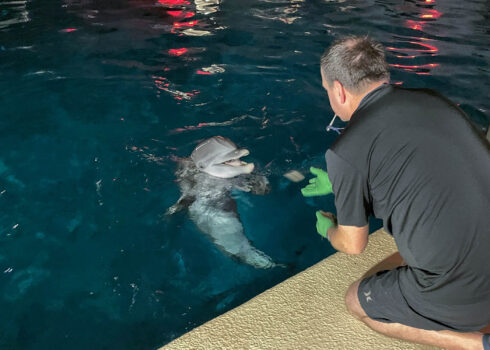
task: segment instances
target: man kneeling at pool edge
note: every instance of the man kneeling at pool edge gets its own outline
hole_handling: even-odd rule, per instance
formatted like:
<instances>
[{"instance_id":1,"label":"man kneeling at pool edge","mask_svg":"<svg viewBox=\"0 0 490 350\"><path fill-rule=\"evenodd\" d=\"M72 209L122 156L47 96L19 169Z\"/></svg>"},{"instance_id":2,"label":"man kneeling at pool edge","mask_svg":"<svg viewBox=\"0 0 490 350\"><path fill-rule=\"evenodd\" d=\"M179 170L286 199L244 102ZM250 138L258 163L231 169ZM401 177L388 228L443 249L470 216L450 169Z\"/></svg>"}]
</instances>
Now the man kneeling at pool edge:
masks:
<instances>
[{"instance_id":1,"label":"man kneeling at pool edge","mask_svg":"<svg viewBox=\"0 0 490 350\"><path fill-rule=\"evenodd\" d=\"M346 304L349 311L375 331L394 338L451 349L490 350L490 335L482 331L490 322L490 145L481 132L476 129L458 106L433 90L403 88L389 84L389 71L382 45L368 37L349 36L337 40L326 50L321 59L322 84L335 114L348 123L345 129L326 154L327 172L316 168L310 169L315 176L302 191L304 196L335 195L336 219L329 213L317 212L317 232L329 240L334 248L348 254L359 254L366 248L369 233L368 216L383 219L384 229L393 236L399 251L370 270L373 274L368 274L351 285L346 294Z\"/></svg>"}]
</instances>

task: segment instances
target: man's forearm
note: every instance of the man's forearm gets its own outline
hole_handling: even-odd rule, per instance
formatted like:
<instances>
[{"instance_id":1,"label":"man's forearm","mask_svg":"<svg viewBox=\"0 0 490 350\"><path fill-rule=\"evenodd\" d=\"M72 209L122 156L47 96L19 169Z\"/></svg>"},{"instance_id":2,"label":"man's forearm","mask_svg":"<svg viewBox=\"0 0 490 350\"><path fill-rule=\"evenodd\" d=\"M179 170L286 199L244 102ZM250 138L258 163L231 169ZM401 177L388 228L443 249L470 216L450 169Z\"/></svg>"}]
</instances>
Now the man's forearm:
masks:
<instances>
[{"instance_id":1,"label":"man's forearm","mask_svg":"<svg viewBox=\"0 0 490 350\"><path fill-rule=\"evenodd\" d=\"M340 236L338 226L332 226L327 232L327 237L331 244L336 250L349 254L346 249Z\"/></svg>"},{"instance_id":2,"label":"man's forearm","mask_svg":"<svg viewBox=\"0 0 490 350\"><path fill-rule=\"evenodd\" d=\"M337 226L337 225L330 228L327 232L327 236L332 246L337 250L344 253L349 254L359 254L363 251L367 244L368 236L368 225L363 227L347 226Z\"/></svg>"}]
</instances>

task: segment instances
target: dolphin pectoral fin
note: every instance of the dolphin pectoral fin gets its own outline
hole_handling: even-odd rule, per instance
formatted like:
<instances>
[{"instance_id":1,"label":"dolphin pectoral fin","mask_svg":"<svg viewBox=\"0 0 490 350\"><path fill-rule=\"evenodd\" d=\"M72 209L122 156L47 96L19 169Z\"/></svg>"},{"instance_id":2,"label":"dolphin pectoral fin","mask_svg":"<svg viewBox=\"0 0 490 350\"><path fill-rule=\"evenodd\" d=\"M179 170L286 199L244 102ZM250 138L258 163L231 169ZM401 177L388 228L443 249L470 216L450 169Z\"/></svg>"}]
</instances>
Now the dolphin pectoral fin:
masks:
<instances>
[{"instance_id":1,"label":"dolphin pectoral fin","mask_svg":"<svg viewBox=\"0 0 490 350\"><path fill-rule=\"evenodd\" d=\"M181 196L177 202L166 210L165 216L169 216L174 214L188 207L195 201L195 197L193 196Z\"/></svg>"},{"instance_id":2,"label":"dolphin pectoral fin","mask_svg":"<svg viewBox=\"0 0 490 350\"><path fill-rule=\"evenodd\" d=\"M277 267L282 265L276 263L272 259L272 258L267 255L263 252L259 250L254 247L250 246L247 250L241 252L240 257L242 261L257 268L267 269Z\"/></svg>"},{"instance_id":3,"label":"dolphin pectoral fin","mask_svg":"<svg viewBox=\"0 0 490 350\"><path fill-rule=\"evenodd\" d=\"M251 176L249 175L242 175L233 179L233 187L237 189L244 192L251 192L253 187L253 183L250 180Z\"/></svg>"},{"instance_id":4,"label":"dolphin pectoral fin","mask_svg":"<svg viewBox=\"0 0 490 350\"><path fill-rule=\"evenodd\" d=\"M238 190L245 192L249 192L251 191L251 187L248 184L244 183L236 183L235 185L234 183L234 188L236 188Z\"/></svg>"},{"instance_id":5,"label":"dolphin pectoral fin","mask_svg":"<svg viewBox=\"0 0 490 350\"><path fill-rule=\"evenodd\" d=\"M252 194L263 195L270 193L271 187L267 178L262 175L249 174L247 175L243 175L238 177L233 180L233 186L237 189L246 192L251 192Z\"/></svg>"}]
</instances>

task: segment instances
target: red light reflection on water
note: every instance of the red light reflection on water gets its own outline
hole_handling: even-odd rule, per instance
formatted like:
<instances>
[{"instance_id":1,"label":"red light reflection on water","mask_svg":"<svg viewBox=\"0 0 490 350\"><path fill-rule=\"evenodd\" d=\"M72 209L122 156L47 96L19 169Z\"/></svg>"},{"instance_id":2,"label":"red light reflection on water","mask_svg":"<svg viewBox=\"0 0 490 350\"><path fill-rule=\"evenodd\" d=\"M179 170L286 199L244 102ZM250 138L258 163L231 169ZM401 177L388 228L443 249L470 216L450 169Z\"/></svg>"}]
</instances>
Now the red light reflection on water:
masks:
<instances>
[{"instance_id":1,"label":"red light reflection on water","mask_svg":"<svg viewBox=\"0 0 490 350\"><path fill-rule=\"evenodd\" d=\"M422 75L431 75L431 73L429 72L424 72L424 70L429 70L438 66L440 65L437 63L429 63L431 64L415 65L407 65L395 64L391 64L389 65L396 68L400 68L405 71L411 72L415 72L417 74ZM416 72L418 70L423 70L419 72Z\"/></svg>"},{"instance_id":2,"label":"red light reflection on water","mask_svg":"<svg viewBox=\"0 0 490 350\"><path fill-rule=\"evenodd\" d=\"M174 22L170 33L175 34L178 32L176 30L183 27L192 27L198 24L200 22L197 20L193 20L195 21L183 22ZM183 34L178 34L181 35Z\"/></svg>"},{"instance_id":3,"label":"red light reflection on water","mask_svg":"<svg viewBox=\"0 0 490 350\"><path fill-rule=\"evenodd\" d=\"M405 23L405 27L415 30L417 30L422 31L423 27L424 26L422 26L424 22L410 20L406 20Z\"/></svg>"},{"instance_id":4,"label":"red light reflection on water","mask_svg":"<svg viewBox=\"0 0 490 350\"><path fill-rule=\"evenodd\" d=\"M162 5L169 6L177 6L186 5L190 5L190 2L189 2L185 0L158 0L158 3Z\"/></svg>"},{"instance_id":5,"label":"red light reflection on water","mask_svg":"<svg viewBox=\"0 0 490 350\"><path fill-rule=\"evenodd\" d=\"M195 13L190 11L167 11L167 15L168 14L171 16L178 18L189 18L195 16Z\"/></svg>"},{"instance_id":6,"label":"red light reflection on water","mask_svg":"<svg viewBox=\"0 0 490 350\"><path fill-rule=\"evenodd\" d=\"M197 70L196 73L202 75L212 75L213 73L200 70Z\"/></svg>"},{"instance_id":7,"label":"red light reflection on water","mask_svg":"<svg viewBox=\"0 0 490 350\"><path fill-rule=\"evenodd\" d=\"M192 27L198 24L198 20L194 20L196 21L183 22L177 23L179 22L173 23L173 28L188 27Z\"/></svg>"},{"instance_id":8,"label":"red light reflection on water","mask_svg":"<svg viewBox=\"0 0 490 350\"><path fill-rule=\"evenodd\" d=\"M185 100L189 100L196 96L196 95L200 94L200 91L195 89L189 92L186 92L178 90L175 85L170 82L167 78L159 76L152 76L156 89L164 91L170 94L175 99L179 101Z\"/></svg>"},{"instance_id":9,"label":"red light reflection on water","mask_svg":"<svg viewBox=\"0 0 490 350\"><path fill-rule=\"evenodd\" d=\"M73 28L68 28L60 30L60 32L67 33L76 31L79 29Z\"/></svg>"},{"instance_id":10,"label":"red light reflection on water","mask_svg":"<svg viewBox=\"0 0 490 350\"><path fill-rule=\"evenodd\" d=\"M435 46L424 43L413 41L408 41L408 43L416 46L420 46L423 48L403 48L387 47L385 48L389 51L400 52L414 52L427 53L434 54L440 50ZM412 59L418 56L415 55L405 56L400 55L396 55L394 56L398 58L411 59ZM426 40L428 39L422 38L418 38L417 39L422 40Z\"/></svg>"},{"instance_id":11,"label":"red light reflection on water","mask_svg":"<svg viewBox=\"0 0 490 350\"><path fill-rule=\"evenodd\" d=\"M435 63L429 63L431 64L417 65L406 65L394 64L390 64L391 66L399 68L417 69L422 68L431 68L439 66L439 64Z\"/></svg>"},{"instance_id":12,"label":"red light reflection on water","mask_svg":"<svg viewBox=\"0 0 490 350\"><path fill-rule=\"evenodd\" d=\"M179 49L170 49L168 50L168 54L174 56L180 56L188 52L188 49L186 48L181 48Z\"/></svg>"},{"instance_id":13,"label":"red light reflection on water","mask_svg":"<svg viewBox=\"0 0 490 350\"><path fill-rule=\"evenodd\" d=\"M426 19L435 19L441 17L442 13L434 9L426 9L420 16L421 18Z\"/></svg>"},{"instance_id":14,"label":"red light reflection on water","mask_svg":"<svg viewBox=\"0 0 490 350\"><path fill-rule=\"evenodd\" d=\"M398 49L396 48L391 47L387 47L388 50L397 51L407 51L426 52L437 52L438 50L438 48L434 46L427 44L411 41L409 41L410 44L417 45L424 47L425 49L405 48Z\"/></svg>"},{"instance_id":15,"label":"red light reflection on water","mask_svg":"<svg viewBox=\"0 0 490 350\"><path fill-rule=\"evenodd\" d=\"M406 20L404 24L405 27L408 28L415 30L419 30L422 31L423 29L424 24L425 24L429 21L434 20L442 16L444 14L443 13L434 9L430 9L424 8L420 14L417 16L423 20L416 21L412 20ZM425 0L424 3L426 5L435 5L435 0Z\"/></svg>"}]
</instances>

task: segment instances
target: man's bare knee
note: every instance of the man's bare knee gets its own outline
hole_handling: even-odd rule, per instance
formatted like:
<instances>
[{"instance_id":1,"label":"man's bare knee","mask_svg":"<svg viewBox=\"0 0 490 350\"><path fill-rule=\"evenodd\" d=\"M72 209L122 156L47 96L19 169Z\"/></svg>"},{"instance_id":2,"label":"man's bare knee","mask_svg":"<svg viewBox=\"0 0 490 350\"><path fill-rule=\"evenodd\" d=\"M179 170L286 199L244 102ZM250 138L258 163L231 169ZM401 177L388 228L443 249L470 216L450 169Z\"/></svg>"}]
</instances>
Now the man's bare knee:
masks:
<instances>
[{"instance_id":1,"label":"man's bare knee","mask_svg":"<svg viewBox=\"0 0 490 350\"><path fill-rule=\"evenodd\" d=\"M357 281L351 285L348 289L345 296L345 301L347 309L354 317L360 320L365 317L367 316L362 307L360 304L358 297L358 289L360 281Z\"/></svg>"}]
</instances>

